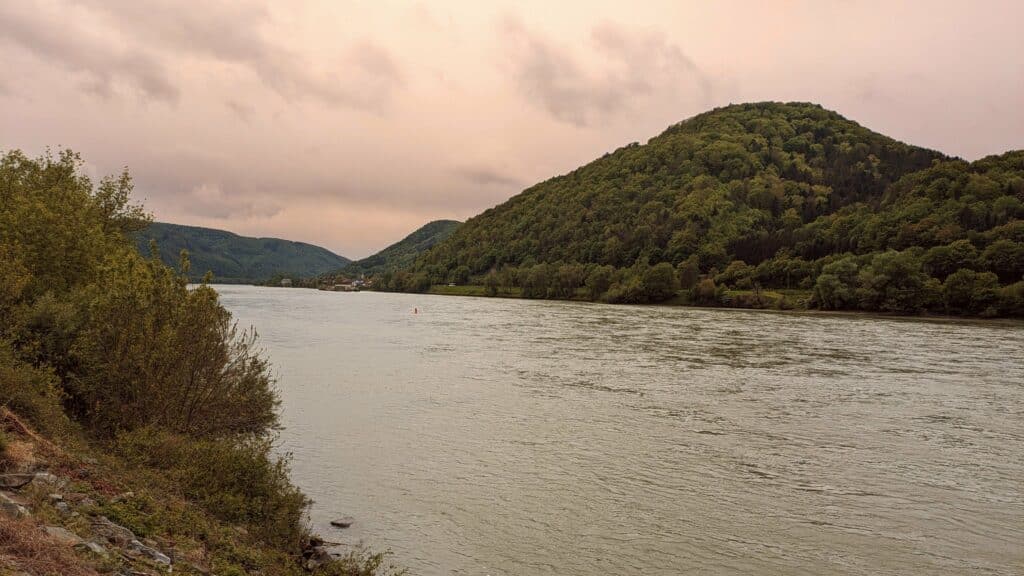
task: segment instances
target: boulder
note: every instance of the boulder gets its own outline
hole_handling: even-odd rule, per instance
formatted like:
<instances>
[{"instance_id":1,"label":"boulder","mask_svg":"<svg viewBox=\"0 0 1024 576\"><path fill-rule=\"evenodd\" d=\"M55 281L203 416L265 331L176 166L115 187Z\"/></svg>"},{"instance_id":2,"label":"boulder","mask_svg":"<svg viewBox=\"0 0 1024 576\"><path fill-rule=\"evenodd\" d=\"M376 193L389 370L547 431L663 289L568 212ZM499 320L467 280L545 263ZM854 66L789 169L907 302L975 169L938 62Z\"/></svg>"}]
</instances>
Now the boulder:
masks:
<instances>
[{"instance_id":1,"label":"boulder","mask_svg":"<svg viewBox=\"0 0 1024 576\"><path fill-rule=\"evenodd\" d=\"M79 543L76 547L80 549L86 550L103 558L109 557L109 553L106 548L97 542L90 541Z\"/></svg>"},{"instance_id":2,"label":"boulder","mask_svg":"<svg viewBox=\"0 0 1024 576\"><path fill-rule=\"evenodd\" d=\"M34 480L35 476L34 474L0 474L0 489L16 490L27 485Z\"/></svg>"},{"instance_id":3,"label":"boulder","mask_svg":"<svg viewBox=\"0 0 1024 576\"><path fill-rule=\"evenodd\" d=\"M31 483L50 487L62 487L66 484L66 480L48 472L37 472L32 476Z\"/></svg>"},{"instance_id":4,"label":"boulder","mask_svg":"<svg viewBox=\"0 0 1024 576\"><path fill-rule=\"evenodd\" d=\"M108 541L122 547L127 546L136 539L135 534L129 529L114 523L104 516L100 516L92 520L92 526L94 531Z\"/></svg>"},{"instance_id":5,"label":"boulder","mask_svg":"<svg viewBox=\"0 0 1024 576\"><path fill-rule=\"evenodd\" d=\"M306 559L305 565L308 570L314 570L331 562L336 558L323 546L313 546L308 552Z\"/></svg>"},{"instance_id":6,"label":"boulder","mask_svg":"<svg viewBox=\"0 0 1024 576\"><path fill-rule=\"evenodd\" d=\"M172 564L170 557L155 549L142 543L138 540L134 539L128 543L127 548L130 551L135 552L157 563L169 566Z\"/></svg>"},{"instance_id":7,"label":"boulder","mask_svg":"<svg viewBox=\"0 0 1024 576\"><path fill-rule=\"evenodd\" d=\"M29 510L17 502L4 493L0 493L0 515L8 518L15 519L30 516Z\"/></svg>"},{"instance_id":8,"label":"boulder","mask_svg":"<svg viewBox=\"0 0 1024 576\"><path fill-rule=\"evenodd\" d=\"M62 527L54 526L43 526L43 531L58 540L67 545L76 546L83 543L83 539L74 533Z\"/></svg>"},{"instance_id":9,"label":"boulder","mask_svg":"<svg viewBox=\"0 0 1024 576\"><path fill-rule=\"evenodd\" d=\"M342 528L347 528L351 526L354 522L354 518L347 516L331 521L330 520L330 524L335 527Z\"/></svg>"}]
</instances>

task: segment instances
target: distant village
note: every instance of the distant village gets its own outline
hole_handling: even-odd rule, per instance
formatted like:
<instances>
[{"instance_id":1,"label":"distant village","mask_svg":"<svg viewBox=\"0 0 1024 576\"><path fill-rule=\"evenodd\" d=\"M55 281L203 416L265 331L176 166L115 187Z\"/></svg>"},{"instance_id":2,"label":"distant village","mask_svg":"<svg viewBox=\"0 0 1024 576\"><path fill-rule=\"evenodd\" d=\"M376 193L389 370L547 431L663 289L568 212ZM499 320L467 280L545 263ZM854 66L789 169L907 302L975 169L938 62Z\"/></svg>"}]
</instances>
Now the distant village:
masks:
<instances>
[{"instance_id":1,"label":"distant village","mask_svg":"<svg viewBox=\"0 0 1024 576\"><path fill-rule=\"evenodd\" d=\"M371 289L373 285L373 280L364 278L350 279L352 278L320 276L322 277L307 279L294 279L287 277L280 278L276 284L281 287L293 287L314 288L325 291L348 292L357 292L362 290Z\"/></svg>"}]
</instances>

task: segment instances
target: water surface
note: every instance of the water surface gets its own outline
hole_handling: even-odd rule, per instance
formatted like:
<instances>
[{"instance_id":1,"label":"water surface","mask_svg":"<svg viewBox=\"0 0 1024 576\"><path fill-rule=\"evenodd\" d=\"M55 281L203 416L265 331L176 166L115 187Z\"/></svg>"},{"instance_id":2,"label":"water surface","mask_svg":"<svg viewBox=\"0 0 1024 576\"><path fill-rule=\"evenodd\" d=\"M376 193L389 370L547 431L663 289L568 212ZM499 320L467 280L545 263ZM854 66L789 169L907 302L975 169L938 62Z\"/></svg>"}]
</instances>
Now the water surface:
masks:
<instances>
[{"instance_id":1,"label":"water surface","mask_svg":"<svg viewBox=\"0 0 1024 576\"><path fill-rule=\"evenodd\" d=\"M283 448L293 453L293 478L315 501L311 519L329 539L393 549L396 561L418 574L518 575L691 574L1022 574L1024 566L1024 325L1011 323L931 322L894 319L373 293L331 293L308 290L218 286L226 305L243 325L255 325L277 372L283 399ZM326 526L331 517L353 515L357 524L344 532Z\"/></svg>"}]
</instances>

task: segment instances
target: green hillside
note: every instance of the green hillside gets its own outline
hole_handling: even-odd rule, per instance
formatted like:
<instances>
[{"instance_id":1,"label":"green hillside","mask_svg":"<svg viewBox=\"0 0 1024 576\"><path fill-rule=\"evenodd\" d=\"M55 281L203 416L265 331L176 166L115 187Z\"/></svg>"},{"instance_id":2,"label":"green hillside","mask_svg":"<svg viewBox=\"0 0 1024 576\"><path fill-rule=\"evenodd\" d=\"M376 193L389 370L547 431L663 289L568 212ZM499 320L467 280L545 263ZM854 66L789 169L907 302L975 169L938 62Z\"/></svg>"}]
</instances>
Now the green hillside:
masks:
<instances>
[{"instance_id":1,"label":"green hillside","mask_svg":"<svg viewBox=\"0 0 1024 576\"><path fill-rule=\"evenodd\" d=\"M143 254L148 255L150 240L156 240L162 261L169 265L176 266L182 249L188 250L191 264L191 274L198 279L209 270L213 273L215 282L248 282L261 281L278 275L302 277L312 276L346 266L350 261L323 248L309 244L273 238L257 238L241 236L223 230L156 222L135 235L136 246Z\"/></svg>"},{"instance_id":2,"label":"green hillside","mask_svg":"<svg viewBox=\"0 0 1024 576\"><path fill-rule=\"evenodd\" d=\"M369 257L353 262L347 266L344 272L350 274L376 274L389 270L394 270L409 267L414 263L417 257L438 243L448 238L461 223L453 220L437 220L428 223L410 234L400 241Z\"/></svg>"},{"instance_id":3,"label":"green hillside","mask_svg":"<svg viewBox=\"0 0 1024 576\"><path fill-rule=\"evenodd\" d=\"M569 173L540 183L465 223L403 273L388 277L384 287L408 290L464 278L493 292L518 288L525 297L597 299L612 302L650 302L673 298L704 304L736 304L726 291L750 291L759 299L761 289L804 290L812 307L912 312L927 310L960 314L1020 314L1024 252L1024 152L1014 152L969 163L889 138L814 104L758 103L723 107L678 123L645 144L631 144Z\"/></svg>"}]
</instances>

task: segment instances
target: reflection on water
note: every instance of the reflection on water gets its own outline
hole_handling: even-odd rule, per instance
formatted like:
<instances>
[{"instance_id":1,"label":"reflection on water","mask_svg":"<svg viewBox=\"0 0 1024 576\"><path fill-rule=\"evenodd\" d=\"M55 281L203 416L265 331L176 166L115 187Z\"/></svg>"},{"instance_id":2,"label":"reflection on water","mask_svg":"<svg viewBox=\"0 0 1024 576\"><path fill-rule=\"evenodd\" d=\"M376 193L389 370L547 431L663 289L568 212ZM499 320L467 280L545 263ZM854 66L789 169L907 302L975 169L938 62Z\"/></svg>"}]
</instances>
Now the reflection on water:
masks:
<instances>
[{"instance_id":1,"label":"reflection on water","mask_svg":"<svg viewBox=\"0 0 1024 576\"><path fill-rule=\"evenodd\" d=\"M1021 574L1024 570L1024 333L1023 325L925 321L529 301L220 286L224 301L243 325L255 325L278 372L284 403L284 448L293 453L294 480L315 499L312 520L330 539L394 549L396 560L418 574L945 574L956 573ZM326 522L339 515L353 515L358 522L348 531L333 531Z\"/></svg>"}]
</instances>

